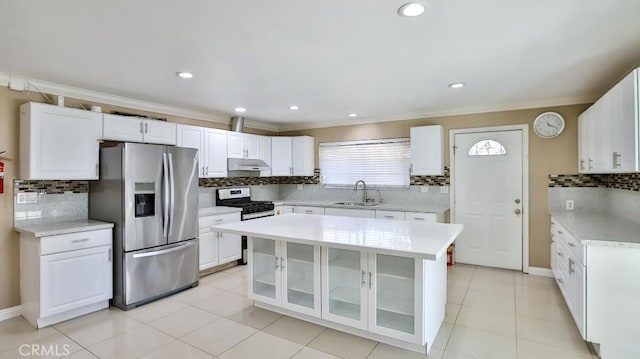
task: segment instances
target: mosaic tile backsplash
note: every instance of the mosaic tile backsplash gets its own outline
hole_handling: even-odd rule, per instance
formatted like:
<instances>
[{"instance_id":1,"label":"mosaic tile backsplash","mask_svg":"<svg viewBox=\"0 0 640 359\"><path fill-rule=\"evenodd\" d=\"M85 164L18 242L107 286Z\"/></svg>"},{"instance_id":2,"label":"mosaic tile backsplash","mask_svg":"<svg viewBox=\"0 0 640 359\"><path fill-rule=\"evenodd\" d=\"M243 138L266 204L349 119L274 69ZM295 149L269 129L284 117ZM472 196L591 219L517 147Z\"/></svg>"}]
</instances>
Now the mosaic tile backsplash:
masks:
<instances>
[{"instance_id":1,"label":"mosaic tile backsplash","mask_svg":"<svg viewBox=\"0 0 640 359\"><path fill-rule=\"evenodd\" d=\"M627 174L588 174L566 175L549 175L549 187L594 187L609 188L636 191L640 191L640 173L631 173Z\"/></svg>"},{"instance_id":2,"label":"mosaic tile backsplash","mask_svg":"<svg viewBox=\"0 0 640 359\"><path fill-rule=\"evenodd\" d=\"M88 193L89 186L87 181L71 181L67 180L61 181L45 181L23 180L14 180L14 193L25 192L32 192L50 194L62 194L67 192L78 193Z\"/></svg>"}]
</instances>

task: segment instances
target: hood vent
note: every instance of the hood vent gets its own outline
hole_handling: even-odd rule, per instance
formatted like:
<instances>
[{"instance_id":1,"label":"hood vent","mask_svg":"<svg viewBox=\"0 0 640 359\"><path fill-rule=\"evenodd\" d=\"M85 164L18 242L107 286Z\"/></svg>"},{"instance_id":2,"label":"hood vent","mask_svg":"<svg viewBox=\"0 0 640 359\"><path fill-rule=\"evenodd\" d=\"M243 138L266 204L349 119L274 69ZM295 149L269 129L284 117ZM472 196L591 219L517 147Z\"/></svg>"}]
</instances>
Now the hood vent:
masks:
<instances>
[{"instance_id":1,"label":"hood vent","mask_svg":"<svg viewBox=\"0 0 640 359\"><path fill-rule=\"evenodd\" d=\"M246 159L228 158L228 171L260 171L269 170L270 166L265 162L261 160L257 159Z\"/></svg>"},{"instance_id":2,"label":"hood vent","mask_svg":"<svg viewBox=\"0 0 640 359\"><path fill-rule=\"evenodd\" d=\"M237 132L243 132L244 122L244 117L242 116L235 116L231 118L231 125L232 131Z\"/></svg>"}]
</instances>

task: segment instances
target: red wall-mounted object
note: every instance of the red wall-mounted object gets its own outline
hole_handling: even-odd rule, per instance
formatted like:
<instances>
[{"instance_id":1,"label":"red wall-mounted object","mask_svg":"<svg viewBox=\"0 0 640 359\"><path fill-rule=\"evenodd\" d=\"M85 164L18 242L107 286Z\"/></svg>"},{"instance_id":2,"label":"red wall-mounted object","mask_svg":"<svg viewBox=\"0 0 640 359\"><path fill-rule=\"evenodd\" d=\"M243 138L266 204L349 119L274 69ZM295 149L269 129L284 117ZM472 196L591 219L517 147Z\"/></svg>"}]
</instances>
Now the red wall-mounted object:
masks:
<instances>
[{"instance_id":1,"label":"red wall-mounted object","mask_svg":"<svg viewBox=\"0 0 640 359\"><path fill-rule=\"evenodd\" d=\"M1 195L4 191L4 163L0 162L0 193Z\"/></svg>"}]
</instances>

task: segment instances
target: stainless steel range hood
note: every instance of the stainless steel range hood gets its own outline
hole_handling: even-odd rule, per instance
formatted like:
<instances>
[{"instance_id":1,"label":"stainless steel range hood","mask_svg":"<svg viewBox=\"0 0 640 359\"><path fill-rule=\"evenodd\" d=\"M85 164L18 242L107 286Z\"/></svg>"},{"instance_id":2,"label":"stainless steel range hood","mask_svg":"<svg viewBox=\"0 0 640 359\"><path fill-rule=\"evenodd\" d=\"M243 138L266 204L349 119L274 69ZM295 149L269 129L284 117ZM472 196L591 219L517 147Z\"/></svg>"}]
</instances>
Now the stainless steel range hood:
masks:
<instances>
[{"instance_id":1,"label":"stainless steel range hood","mask_svg":"<svg viewBox=\"0 0 640 359\"><path fill-rule=\"evenodd\" d=\"M269 170L270 166L265 162L261 160L257 159L246 159L228 158L228 171L262 171Z\"/></svg>"}]
</instances>

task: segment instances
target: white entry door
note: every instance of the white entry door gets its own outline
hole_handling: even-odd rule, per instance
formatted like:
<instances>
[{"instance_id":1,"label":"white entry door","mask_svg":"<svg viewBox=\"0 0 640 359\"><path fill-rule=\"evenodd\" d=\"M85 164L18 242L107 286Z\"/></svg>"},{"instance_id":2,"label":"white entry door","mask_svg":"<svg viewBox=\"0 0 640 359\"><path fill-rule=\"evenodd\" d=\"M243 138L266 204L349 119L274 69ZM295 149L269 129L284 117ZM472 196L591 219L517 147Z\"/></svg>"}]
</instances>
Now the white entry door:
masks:
<instances>
[{"instance_id":1,"label":"white entry door","mask_svg":"<svg viewBox=\"0 0 640 359\"><path fill-rule=\"evenodd\" d=\"M454 209L452 222L464 224L464 230L455 242L456 262L518 270L523 270L523 159L523 130L504 131L469 133L457 133L453 135L454 156L453 163Z\"/></svg>"}]
</instances>

